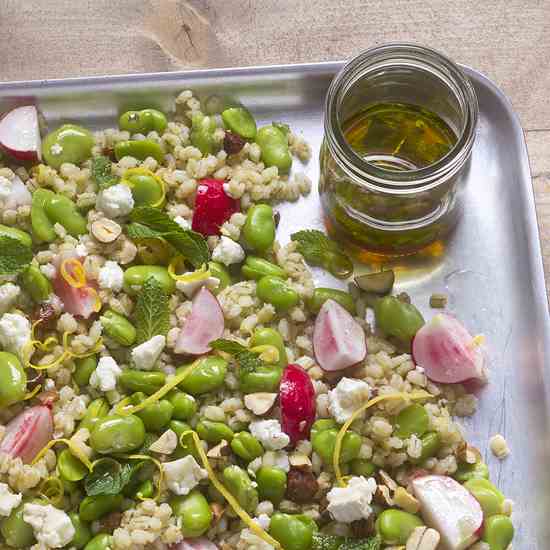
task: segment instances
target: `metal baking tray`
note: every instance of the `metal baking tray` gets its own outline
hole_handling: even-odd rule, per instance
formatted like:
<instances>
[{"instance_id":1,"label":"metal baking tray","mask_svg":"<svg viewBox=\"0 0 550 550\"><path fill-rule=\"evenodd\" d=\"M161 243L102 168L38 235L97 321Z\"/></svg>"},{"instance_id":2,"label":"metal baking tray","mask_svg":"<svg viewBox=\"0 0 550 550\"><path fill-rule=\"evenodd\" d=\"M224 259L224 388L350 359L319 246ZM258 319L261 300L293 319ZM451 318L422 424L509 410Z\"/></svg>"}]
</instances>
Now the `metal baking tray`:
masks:
<instances>
[{"instance_id":1,"label":"metal baking tray","mask_svg":"<svg viewBox=\"0 0 550 550\"><path fill-rule=\"evenodd\" d=\"M393 264L398 270L397 288L408 292L428 317L434 313L427 305L432 292L445 292L449 297L448 309L464 322L472 332L486 334L491 378L490 383L480 394L479 408L475 416L464 422L468 437L482 452L490 468L492 478L508 497L514 499L514 522L517 528L514 548L524 550L550 548L550 452L549 399L550 373L544 359L550 357L549 316L529 165L524 138L518 119L502 92L484 76L473 70L465 68L475 87L480 105L480 119L465 199L464 215L454 235L444 248L430 250L430 254L397 260ZM74 121L95 129L115 126L118 114L124 109L154 105L166 111L172 110L174 97L182 89L191 88L202 98L213 95L232 95L253 111L260 123L275 121L287 122L311 144L313 151L312 161L303 168L314 184L311 195L293 204L281 205L280 239L285 242L293 231L303 227L322 228L323 223L316 187L319 172L318 153L323 135L323 115L325 92L342 63L313 64L196 71L138 75L8 83L0 84L0 113L20 101L36 101L51 128L65 121ZM494 458L488 448L488 438L497 433L503 433L513 452L504 462ZM338 287L342 283L316 270L317 282ZM302 169L296 160L293 169Z\"/></svg>"}]
</instances>

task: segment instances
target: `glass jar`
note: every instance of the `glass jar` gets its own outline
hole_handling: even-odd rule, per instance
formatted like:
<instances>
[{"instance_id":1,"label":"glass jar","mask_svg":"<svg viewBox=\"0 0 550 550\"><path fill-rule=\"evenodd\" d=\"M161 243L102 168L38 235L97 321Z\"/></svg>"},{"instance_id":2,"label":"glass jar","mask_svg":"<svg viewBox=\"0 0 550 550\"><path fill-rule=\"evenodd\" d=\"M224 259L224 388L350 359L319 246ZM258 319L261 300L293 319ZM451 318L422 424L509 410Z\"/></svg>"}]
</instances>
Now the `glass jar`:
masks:
<instances>
[{"instance_id":1,"label":"glass jar","mask_svg":"<svg viewBox=\"0 0 550 550\"><path fill-rule=\"evenodd\" d=\"M345 65L332 82L326 98L324 124L325 133L320 155L320 175L319 190L329 232L362 250L393 255L410 254L445 236L456 225L461 205L460 195L468 175L478 116L477 98L470 82L457 65L441 54L431 49L411 44L390 44L365 51ZM399 171L385 168L366 160L354 151L347 142L343 130L347 121L372 105L394 103L414 105L430 111L442 119L456 135L456 143L442 158L427 166Z\"/></svg>"}]
</instances>

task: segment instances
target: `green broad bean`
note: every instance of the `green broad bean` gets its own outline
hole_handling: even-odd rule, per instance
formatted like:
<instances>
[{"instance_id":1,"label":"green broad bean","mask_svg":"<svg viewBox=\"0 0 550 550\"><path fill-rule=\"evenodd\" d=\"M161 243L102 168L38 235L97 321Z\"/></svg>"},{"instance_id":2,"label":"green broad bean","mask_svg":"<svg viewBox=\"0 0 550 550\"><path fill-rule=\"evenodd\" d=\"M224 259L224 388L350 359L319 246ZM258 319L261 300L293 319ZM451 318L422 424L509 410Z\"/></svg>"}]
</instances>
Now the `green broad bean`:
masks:
<instances>
[{"instance_id":1,"label":"green broad bean","mask_svg":"<svg viewBox=\"0 0 550 550\"><path fill-rule=\"evenodd\" d=\"M169 274L167 268L163 266L147 265L136 265L125 270L124 275L123 284L125 292L131 295L137 295L141 291L141 287L149 277L154 277L167 295L171 295L175 289L175 281Z\"/></svg>"},{"instance_id":2,"label":"green broad bean","mask_svg":"<svg viewBox=\"0 0 550 550\"><path fill-rule=\"evenodd\" d=\"M385 509L378 517L375 524L376 530L380 535L384 543L398 545L404 545L415 528L423 526L422 520L417 516L407 512L395 509Z\"/></svg>"},{"instance_id":3,"label":"green broad bean","mask_svg":"<svg viewBox=\"0 0 550 550\"><path fill-rule=\"evenodd\" d=\"M371 477L377 469L376 465L369 460L357 458L352 460L350 464L350 468L353 475L358 476Z\"/></svg>"},{"instance_id":4,"label":"green broad bean","mask_svg":"<svg viewBox=\"0 0 550 550\"><path fill-rule=\"evenodd\" d=\"M212 277L216 278L220 281L218 287L213 290L213 294L217 294L228 286L232 285L232 280L231 276L224 265L213 261L208 262L208 268L210 272Z\"/></svg>"},{"instance_id":5,"label":"green broad bean","mask_svg":"<svg viewBox=\"0 0 550 550\"><path fill-rule=\"evenodd\" d=\"M259 441L247 431L242 431L234 435L231 441L231 448L236 455L248 463L264 454L264 450L263 447Z\"/></svg>"},{"instance_id":6,"label":"green broad bean","mask_svg":"<svg viewBox=\"0 0 550 550\"><path fill-rule=\"evenodd\" d=\"M186 496L179 496L172 499L169 503L172 508L174 515L180 519L181 523L181 530L184 537L199 537L207 531L212 522L212 513L207 500L198 490L193 490Z\"/></svg>"},{"instance_id":7,"label":"green broad bean","mask_svg":"<svg viewBox=\"0 0 550 550\"><path fill-rule=\"evenodd\" d=\"M264 276L258 281L256 290L258 298L264 302L272 304L278 311L285 311L297 305L299 301L299 295L286 281L278 277L270 276Z\"/></svg>"},{"instance_id":8,"label":"green broad bean","mask_svg":"<svg viewBox=\"0 0 550 550\"><path fill-rule=\"evenodd\" d=\"M222 119L225 126L230 131L235 133L248 140L253 140L256 136L257 130L256 121L248 109L241 107L231 107L226 109L222 113Z\"/></svg>"},{"instance_id":9,"label":"green broad bean","mask_svg":"<svg viewBox=\"0 0 550 550\"><path fill-rule=\"evenodd\" d=\"M265 276L272 276L280 278L286 277L286 273L281 267L266 260L255 256L248 256L241 268L241 272L244 277L248 279L258 280Z\"/></svg>"},{"instance_id":10,"label":"green broad bean","mask_svg":"<svg viewBox=\"0 0 550 550\"><path fill-rule=\"evenodd\" d=\"M310 311L314 313L318 313L323 305L328 299L332 299L347 310L350 314L355 315L356 311L355 303L351 295L347 292L337 289L320 287L315 289L312 297L307 300L306 304Z\"/></svg>"},{"instance_id":11,"label":"green broad bean","mask_svg":"<svg viewBox=\"0 0 550 550\"><path fill-rule=\"evenodd\" d=\"M234 436L233 431L226 423L207 420L202 420L196 425L196 430L200 438L212 444L217 444L224 440L230 442Z\"/></svg>"},{"instance_id":12,"label":"green broad bean","mask_svg":"<svg viewBox=\"0 0 550 550\"><path fill-rule=\"evenodd\" d=\"M145 428L141 419L137 416L132 414L125 416L115 414L111 414L102 418L96 423L90 436L90 445L94 451L102 454L125 453L135 450L142 446L145 438Z\"/></svg>"},{"instance_id":13,"label":"green broad bean","mask_svg":"<svg viewBox=\"0 0 550 550\"><path fill-rule=\"evenodd\" d=\"M87 475L88 471L87 467L66 448L60 452L57 461L57 466L60 476L65 480L72 482L76 482L82 480Z\"/></svg>"},{"instance_id":14,"label":"green broad bean","mask_svg":"<svg viewBox=\"0 0 550 550\"><path fill-rule=\"evenodd\" d=\"M148 139L142 140L131 140L121 141L116 143L114 149L115 156L118 161L127 156L132 157L138 160L143 161L150 157L154 158L159 164L162 164L164 160L164 152L161 146L155 141Z\"/></svg>"},{"instance_id":15,"label":"green broad bean","mask_svg":"<svg viewBox=\"0 0 550 550\"><path fill-rule=\"evenodd\" d=\"M12 227L0 224L0 237L9 237L14 239L18 241L22 244L31 248L32 244L32 239L30 235L26 232L22 230Z\"/></svg>"},{"instance_id":16,"label":"green broad bean","mask_svg":"<svg viewBox=\"0 0 550 550\"><path fill-rule=\"evenodd\" d=\"M72 375L75 382L80 387L88 385L91 374L95 371L98 361L96 355L92 355L84 358L80 358L75 360L75 370Z\"/></svg>"},{"instance_id":17,"label":"green broad bean","mask_svg":"<svg viewBox=\"0 0 550 550\"><path fill-rule=\"evenodd\" d=\"M402 439L408 438L414 434L420 437L428 430L429 424L429 417L425 408L421 405L416 403L411 405L400 411L395 420L394 429L394 435Z\"/></svg>"},{"instance_id":18,"label":"green broad bean","mask_svg":"<svg viewBox=\"0 0 550 550\"><path fill-rule=\"evenodd\" d=\"M168 424L172 418L174 407L168 399L162 399L147 406L135 414L142 420L142 421L147 431L154 432L161 432ZM147 397L142 393L136 404L141 402Z\"/></svg>"},{"instance_id":19,"label":"green broad bean","mask_svg":"<svg viewBox=\"0 0 550 550\"><path fill-rule=\"evenodd\" d=\"M20 276L20 281L22 286L27 293L29 293L34 302L39 303L47 300L53 290L50 282L46 276L41 272L37 265L31 264Z\"/></svg>"},{"instance_id":20,"label":"green broad bean","mask_svg":"<svg viewBox=\"0 0 550 550\"><path fill-rule=\"evenodd\" d=\"M439 450L441 446L441 438L438 432L432 432L427 432L420 438L422 446L420 457L416 459L411 459L412 462L417 463L421 463L426 460L436 455Z\"/></svg>"},{"instance_id":21,"label":"green broad bean","mask_svg":"<svg viewBox=\"0 0 550 550\"><path fill-rule=\"evenodd\" d=\"M102 398L97 398L91 402L88 406L84 417L80 423L79 427L84 428L91 432L97 422L108 414L110 407L106 400Z\"/></svg>"},{"instance_id":22,"label":"green broad bean","mask_svg":"<svg viewBox=\"0 0 550 550\"><path fill-rule=\"evenodd\" d=\"M285 550L310 550L312 546L313 535L317 531L317 527L314 521L306 515L296 515L277 512L272 516L269 529L269 534L280 543Z\"/></svg>"},{"instance_id":23,"label":"green broad bean","mask_svg":"<svg viewBox=\"0 0 550 550\"><path fill-rule=\"evenodd\" d=\"M11 353L2 351L0 354L0 408L7 407L15 403L22 401L26 392L27 376L23 367L18 357Z\"/></svg>"},{"instance_id":24,"label":"green broad bean","mask_svg":"<svg viewBox=\"0 0 550 550\"><path fill-rule=\"evenodd\" d=\"M144 480L138 487L135 495L139 498L151 498L155 491L154 483L150 480Z\"/></svg>"},{"instance_id":25,"label":"green broad bean","mask_svg":"<svg viewBox=\"0 0 550 550\"><path fill-rule=\"evenodd\" d=\"M250 514L254 512L258 505L259 501L258 491L253 485L248 473L243 469L235 465L229 465L223 471L223 478L225 486L237 500L242 508Z\"/></svg>"},{"instance_id":26,"label":"green broad bean","mask_svg":"<svg viewBox=\"0 0 550 550\"><path fill-rule=\"evenodd\" d=\"M84 548L84 550L110 550L113 546L113 536L107 533L99 533L92 538L87 544Z\"/></svg>"},{"instance_id":27,"label":"green broad bean","mask_svg":"<svg viewBox=\"0 0 550 550\"><path fill-rule=\"evenodd\" d=\"M384 333L395 338L403 345L409 347L415 334L425 323L423 316L415 306L404 302L393 296L387 296L380 299L376 302L374 307L376 326Z\"/></svg>"},{"instance_id":28,"label":"green broad bean","mask_svg":"<svg viewBox=\"0 0 550 550\"><path fill-rule=\"evenodd\" d=\"M262 127L258 130L255 140L260 147L261 151L261 158L266 167L276 166L280 174L287 174L290 170L292 163L292 158L289 150L288 139L284 132L272 125Z\"/></svg>"},{"instance_id":29,"label":"green broad bean","mask_svg":"<svg viewBox=\"0 0 550 550\"><path fill-rule=\"evenodd\" d=\"M328 429L320 432L312 438L312 445L314 450L321 458L323 462L327 467L331 468L333 464L333 458L338 429ZM353 431L347 431L343 438L340 456L340 463L345 464L358 457L359 452L362 444L362 437Z\"/></svg>"},{"instance_id":30,"label":"green broad bean","mask_svg":"<svg viewBox=\"0 0 550 550\"><path fill-rule=\"evenodd\" d=\"M482 541L487 543L491 550L506 550L510 545L514 536L514 528L511 520L508 516L499 514L485 519Z\"/></svg>"},{"instance_id":31,"label":"green broad bean","mask_svg":"<svg viewBox=\"0 0 550 550\"><path fill-rule=\"evenodd\" d=\"M218 144L215 138L216 123L214 118L206 116L201 113L195 113L192 118L192 126L189 138L192 145L200 150L203 155L207 155L215 153L218 148Z\"/></svg>"},{"instance_id":32,"label":"green broad bean","mask_svg":"<svg viewBox=\"0 0 550 550\"><path fill-rule=\"evenodd\" d=\"M89 522L96 521L107 514L120 508L123 500L123 494L117 494L115 495L104 495L86 496L81 502L79 506L79 516L81 520Z\"/></svg>"},{"instance_id":33,"label":"green broad bean","mask_svg":"<svg viewBox=\"0 0 550 550\"><path fill-rule=\"evenodd\" d=\"M47 189L39 188L33 192L31 207L31 223L33 235L38 242L52 242L56 240L57 235L54 229L54 225L50 220L45 211L45 203L51 199L55 194L51 191Z\"/></svg>"},{"instance_id":34,"label":"green broad bean","mask_svg":"<svg viewBox=\"0 0 550 550\"><path fill-rule=\"evenodd\" d=\"M200 358L199 362L193 370L179 385L180 389L194 396L216 391L223 386L227 369L227 362L220 357L212 356ZM177 369L177 374L190 367L190 365L185 365Z\"/></svg>"},{"instance_id":35,"label":"green broad bean","mask_svg":"<svg viewBox=\"0 0 550 550\"><path fill-rule=\"evenodd\" d=\"M166 383L166 376L163 372L155 371L143 371L132 369L125 369L118 379L119 384L125 389L132 392L142 392L148 395L151 395L160 389Z\"/></svg>"},{"instance_id":36,"label":"green broad bean","mask_svg":"<svg viewBox=\"0 0 550 550\"><path fill-rule=\"evenodd\" d=\"M107 310L99 317L105 334L119 344L123 346L130 346L136 341L136 329L128 319L112 310Z\"/></svg>"},{"instance_id":37,"label":"green broad bean","mask_svg":"<svg viewBox=\"0 0 550 550\"><path fill-rule=\"evenodd\" d=\"M283 339L281 335L277 330L270 328L258 328L253 332L250 342L250 347L269 345L273 346L279 351L279 360L276 366L283 368L287 367L288 361L286 351ZM277 379L277 387L279 381ZM261 390L265 392L269 390Z\"/></svg>"},{"instance_id":38,"label":"green broad bean","mask_svg":"<svg viewBox=\"0 0 550 550\"><path fill-rule=\"evenodd\" d=\"M189 420L197 413L197 403L194 397L186 393L175 390L168 394L167 398L173 406L173 411L172 418L179 420Z\"/></svg>"},{"instance_id":39,"label":"green broad bean","mask_svg":"<svg viewBox=\"0 0 550 550\"><path fill-rule=\"evenodd\" d=\"M332 429L337 429L338 425L335 420L331 419L320 419L315 421L312 426L310 432L310 436L311 442L315 436L320 432Z\"/></svg>"},{"instance_id":40,"label":"green broad bean","mask_svg":"<svg viewBox=\"0 0 550 550\"><path fill-rule=\"evenodd\" d=\"M0 532L5 542L12 548L30 548L35 542L34 532L32 526L24 521L23 516L25 502L22 502L17 508L13 509L9 516L5 517L0 520Z\"/></svg>"},{"instance_id":41,"label":"green broad bean","mask_svg":"<svg viewBox=\"0 0 550 550\"><path fill-rule=\"evenodd\" d=\"M158 204L163 198L163 192L162 183L153 176L154 175L143 173L134 173L124 178L126 183L127 182L131 190L135 205L135 207L144 206L150 206Z\"/></svg>"},{"instance_id":42,"label":"green broad bean","mask_svg":"<svg viewBox=\"0 0 550 550\"><path fill-rule=\"evenodd\" d=\"M127 131L131 134L143 134L145 135L152 131L156 131L159 135L163 133L167 126L167 118L161 111L150 108L149 108L138 111L128 111L122 114L119 119L119 126L120 130Z\"/></svg>"},{"instance_id":43,"label":"green broad bean","mask_svg":"<svg viewBox=\"0 0 550 550\"><path fill-rule=\"evenodd\" d=\"M275 226L274 215L272 207L266 204L256 204L249 208L243 228L243 237L248 248L260 253L264 253L272 246L275 239Z\"/></svg>"},{"instance_id":44,"label":"green broad bean","mask_svg":"<svg viewBox=\"0 0 550 550\"><path fill-rule=\"evenodd\" d=\"M184 422L177 420L172 420L169 424L169 428L175 432L178 437L178 446L172 456L177 459L191 454L196 460L201 460L191 434L183 437L183 441L180 441L182 434L191 430L191 426Z\"/></svg>"},{"instance_id":45,"label":"green broad bean","mask_svg":"<svg viewBox=\"0 0 550 550\"><path fill-rule=\"evenodd\" d=\"M505 499L504 495L487 479L477 478L479 479L472 479L464 483L464 487L470 492L479 503L483 511L485 519L487 518L501 513L503 504Z\"/></svg>"},{"instance_id":46,"label":"green broad bean","mask_svg":"<svg viewBox=\"0 0 550 550\"><path fill-rule=\"evenodd\" d=\"M473 464L465 463L459 463L456 471L453 476L459 483L464 483L472 479L489 479L489 471L488 467L484 462L480 461Z\"/></svg>"},{"instance_id":47,"label":"green broad bean","mask_svg":"<svg viewBox=\"0 0 550 550\"><path fill-rule=\"evenodd\" d=\"M85 217L81 215L77 208L75 203L70 199L60 194L53 194L47 196L43 204L45 213L52 224L58 223L65 228L68 233L74 237L77 237L87 233L87 222Z\"/></svg>"},{"instance_id":48,"label":"green broad bean","mask_svg":"<svg viewBox=\"0 0 550 550\"><path fill-rule=\"evenodd\" d=\"M261 366L251 372L240 373L239 380L239 389L244 393L269 392L274 392L278 391L279 386L283 371L283 368L277 365L272 365L268 366Z\"/></svg>"},{"instance_id":49,"label":"green broad bean","mask_svg":"<svg viewBox=\"0 0 550 550\"><path fill-rule=\"evenodd\" d=\"M45 136L42 142L42 156L45 162L50 166L58 170L63 163L70 163L78 165L91 157L94 138L91 132L84 128L73 124L66 124Z\"/></svg>"},{"instance_id":50,"label":"green broad bean","mask_svg":"<svg viewBox=\"0 0 550 550\"><path fill-rule=\"evenodd\" d=\"M283 500L286 492L287 484L287 475L285 471L277 467L261 466L256 473L256 481L258 485L258 490L261 500L268 500L277 505Z\"/></svg>"},{"instance_id":51,"label":"green broad bean","mask_svg":"<svg viewBox=\"0 0 550 550\"><path fill-rule=\"evenodd\" d=\"M75 533L71 541L70 546L79 549L84 548L92 538L92 534L90 529L87 523L81 520L78 514L74 512L68 514L71 521L75 530Z\"/></svg>"}]
</instances>

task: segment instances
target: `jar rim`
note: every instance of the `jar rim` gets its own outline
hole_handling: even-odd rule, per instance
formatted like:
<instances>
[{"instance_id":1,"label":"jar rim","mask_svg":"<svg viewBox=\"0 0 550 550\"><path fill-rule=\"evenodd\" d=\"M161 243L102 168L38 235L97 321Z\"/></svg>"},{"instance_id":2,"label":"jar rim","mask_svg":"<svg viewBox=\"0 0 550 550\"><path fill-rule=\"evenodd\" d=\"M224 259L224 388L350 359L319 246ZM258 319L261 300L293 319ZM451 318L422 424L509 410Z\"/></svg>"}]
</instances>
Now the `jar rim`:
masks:
<instances>
[{"instance_id":1,"label":"jar rim","mask_svg":"<svg viewBox=\"0 0 550 550\"><path fill-rule=\"evenodd\" d=\"M333 80L328 91L325 104L325 135L330 149L334 156L340 160L342 167L350 176L361 179L364 184L376 190L388 193L402 194L427 190L437 186L440 182L456 172L468 159L474 142L478 116L478 102L473 86L458 65L437 50L412 43L391 43L365 50L345 64ZM340 106L347 92L369 69L387 68L392 66L414 68L425 71L429 70L445 84L464 107L464 122L456 142L449 152L435 162L422 168L400 171L385 169L366 161L351 148L343 134L340 117Z\"/></svg>"}]
</instances>

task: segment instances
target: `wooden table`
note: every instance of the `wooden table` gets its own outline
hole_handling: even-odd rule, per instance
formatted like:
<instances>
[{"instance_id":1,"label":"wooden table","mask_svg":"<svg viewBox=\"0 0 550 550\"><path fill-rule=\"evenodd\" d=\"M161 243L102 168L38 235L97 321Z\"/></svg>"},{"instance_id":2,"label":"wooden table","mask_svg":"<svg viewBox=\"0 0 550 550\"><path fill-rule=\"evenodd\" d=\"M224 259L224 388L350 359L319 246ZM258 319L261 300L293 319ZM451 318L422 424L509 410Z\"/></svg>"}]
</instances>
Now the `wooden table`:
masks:
<instances>
[{"instance_id":1,"label":"wooden table","mask_svg":"<svg viewBox=\"0 0 550 550\"><path fill-rule=\"evenodd\" d=\"M550 283L550 59L550 0L391 0L190 0L0 0L0 81L139 72L168 71L186 68L305 62L342 59L368 47L390 41L411 41L430 45L446 53L455 60L479 69L497 83L509 97L520 116L527 138L535 190L546 273Z\"/></svg>"}]
</instances>

